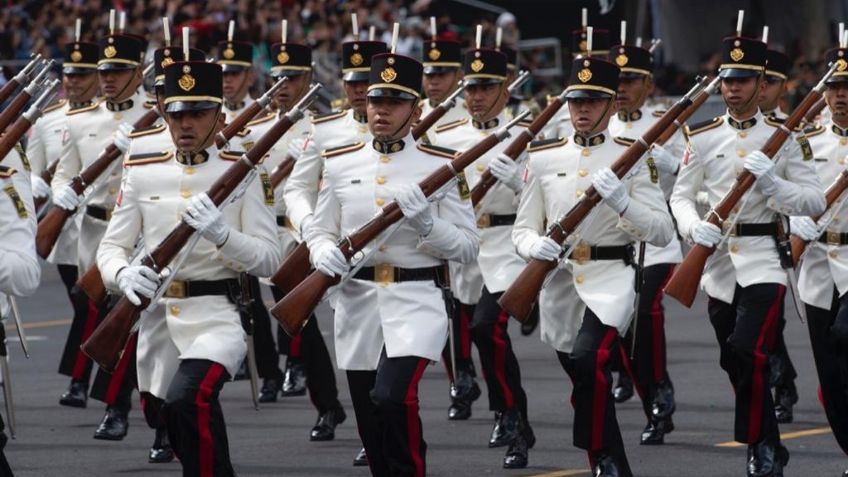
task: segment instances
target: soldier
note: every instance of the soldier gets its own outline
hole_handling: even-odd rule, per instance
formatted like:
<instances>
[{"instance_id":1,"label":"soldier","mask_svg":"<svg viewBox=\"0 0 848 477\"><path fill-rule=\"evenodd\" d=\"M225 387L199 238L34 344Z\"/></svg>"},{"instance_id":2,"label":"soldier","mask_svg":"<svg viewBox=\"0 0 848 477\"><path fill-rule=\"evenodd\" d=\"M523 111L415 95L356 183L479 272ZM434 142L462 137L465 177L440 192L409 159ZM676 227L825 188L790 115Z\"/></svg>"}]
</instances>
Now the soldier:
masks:
<instances>
[{"instance_id":1,"label":"soldier","mask_svg":"<svg viewBox=\"0 0 848 477\"><path fill-rule=\"evenodd\" d=\"M519 254L527 259L558 260L562 250L559 244L545 236L546 227L557 221L579 201L590 185L603 198L587 230L579 230L570 257L559 265L539 300L541 338L556 350L560 363L573 382L571 401L574 408L574 445L587 451L594 476L632 476L622 440L611 395L611 358L618 352L620 336L627 330L633 313L635 274L633 268L633 241L645 241L661 247L673 238L673 225L660 189L650 178L656 173L653 167L640 162L621 181L609 168L632 141L611 136L607 128L610 118L618 111L615 103L619 71L617 66L605 60L587 57L574 60L567 89L568 108L576 130L572 138L557 138L531 143L524 188L512 237ZM616 290L615 299L611 299L610 290Z\"/></svg>"},{"instance_id":2,"label":"soldier","mask_svg":"<svg viewBox=\"0 0 848 477\"><path fill-rule=\"evenodd\" d=\"M255 82L256 76L253 66L253 44L246 42L233 40L233 32L235 21L231 19L229 32L227 41L219 42L218 47L219 55L216 62L222 66L223 72L224 111L227 117L229 123L254 101L249 94L250 87Z\"/></svg>"},{"instance_id":3,"label":"soldier","mask_svg":"<svg viewBox=\"0 0 848 477\"><path fill-rule=\"evenodd\" d=\"M763 116L756 103L762 91L766 59L766 45L761 41L738 37L724 38L720 71L722 96L728 108L727 114L688 128L689 141L670 202L679 232L686 240L708 247L719 247L707 262L701 284L708 297L708 311L720 348L720 364L727 373L735 391L735 441L748 444L747 472L749 476L781 475L789 453L781 443L771 394L765 384L769 374L768 354L772 352L787 281L786 271L781 267L776 246L780 214L813 215L822 212L825 204L820 182L816 176L806 142L803 138L788 140L773 160L758 150L782 123ZM728 227L724 230L702 219L696 208L697 195L703 188L707 193L710 207L715 206L729 190L742 170L747 170L756 177L756 184L747 194L744 209L738 207L727 217L721 218Z\"/></svg>"},{"instance_id":4,"label":"soldier","mask_svg":"<svg viewBox=\"0 0 848 477\"><path fill-rule=\"evenodd\" d=\"M461 46L459 42L448 40L439 40L433 39L424 42L423 63L423 88L426 98L422 103L422 111L421 118L425 117L442 102L446 99L459 87L459 82L463 79ZM465 118L468 114L464 102L458 102L430 129Z\"/></svg>"},{"instance_id":5,"label":"soldier","mask_svg":"<svg viewBox=\"0 0 848 477\"><path fill-rule=\"evenodd\" d=\"M234 375L246 353L245 335L239 314L239 274L245 272L263 276L270 274L280 259L272 207L266 202L267 192L259 179L247 183L244 195L222 211L214 205L205 192L241 155L217 151L212 141L224 124L221 65L202 62L175 62L165 68L165 113L175 148L156 155L129 156L115 213L98 252L98 264L107 287L121 290L132 303L140 304L139 295L152 298L161 284L161 277L151 269L128 261L139 235L149 252L182 220L196 230L201 239L175 274L158 307L142 320L139 331L138 366L140 390L165 401L161 411L173 449L183 467L183 475L233 475L219 395L224 383Z\"/></svg>"},{"instance_id":6,"label":"soldier","mask_svg":"<svg viewBox=\"0 0 848 477\"><path fill-rule=\"evenodd\" d=\"M787 89L787 83L791 62L785 53L772 49L767 49L766 56L765 84L763 88L763 92L758 99L759 106L764 116L785 120L788 116L781 108L781 101Z\"/></svg>"},{"instance_id":7,"label":"soldier","mask_svg":"<svg viewBox=\"0 0 848 477\"><path fill-rule=\"evenodd\" d=\"M504 461L504 468L521 468L527 466L528 450L536 441L528 421L526 393L521 384L521 373L508 332L509 316L496 302L525 265L509 242L519 196L523 187L521 166L525 157L515 161L501 153L509 143L501 143L479 158L465 172L468 187L474 187L480 180L481 174L488 168L499 180L476 207L478 229L481 237L480 256L472 263L452 266L451 286L459 301L467 305L476 304L471 320L471 336L478 350L485 380L487 384L490 410L495 411L495 423L488 443L489 447L508 446ZM437 128L431 138L433 144L462 151L473 147L481 138L506 123L505 107L509 97L507 78L507 57L498 51L478 48L466 52L464 61L465 101L470 117ZM452 404L448 418L468 418L472 401L479 397L469 355L467 360L457 361L457 376L451 394Z\"/></svg>"},{"instance_id":8,"label":"soldier","mask_svg":"<svg viewBox=\"0 0 848 477\"><path fill-rule=\"evenodd\" d=\"M63 132L66 118L76 111L90 106L98 90L97 62L98 58L98 46L93 43L76 41L66 46L63 67L63 84L67 99L47 108L43 116L33 125L27 148L27 154L32 166L31 184L34 198L47 198L51 195L50 185L41 178L41 174L55 161L61 157ZM66 288L74 313L72 323L60 363L59 372L73 379L69 390L60 399L60 403L67 405L85 405L85 395L73 392L75 388L81 391L80 386L74 386L73 381L84 382L87 390L90 367L84 364L89 362L79 349L87 314L87 302L79 289L74 288L78 278L77 257L78 220L69 220L47 260L56 264L61 278Z\"/></svg>"},{"instance_id":9,"label":"soldier","mask_svg":"<svg viewBox=\"0 0 848 477\"><path fill-rule=\"evenodd\" d=\"M627 369L632 369L648 422L640 438L640 444L647 445L664 443L664 434L673 431L672 415L675 409L674 392L667 368L666 351L666 339L664 327L663 289L677 264L683 259L679 241L675 238L662 248L643 242L639 244L639 255L644 246L644 263L638 264L642 269L636 321L625 339L620 355L621 359L631 365L619 370L619 385L613 391L617 401L624 397L622 383L629 380ZM618 112L610 121L609 127L611 135L633 139L641 137L664 112L645 106L646 99L653 92L653 59L649 50L631 45L616 45L611 48L610 60L620 66L620 78L616 98ZM659 174L651 177L652 182L661 186L665 199L670 196L679 165L679 157L683 150L682 134L677 134L666 147L654 146L650 161ZM633 360L629 359L633 339ZM632 395L632 383L629 387Z\"/></svg>"},{"instance_id":10,"label":"soldier","mask_svg":"<svg viewBox=\"0 0 848 477\"><path fill-rule=\"evenodd\" d=\"M69 210L76 210L83 202L83 197L77 195L69 185L72 179L97 159L107 145L112 144L125 153L130 141L128 134L132 129L131 125L145 113L144 96L139 90L142 80L142 61L146 45L139 37L125 34L110 34L99 41L98 75L104 100L68 113L63 139L61 158L52 185L54 205ZM117 162L93 184L85 199L85 207L79 223L78 262L79 270L86 270L94 263L96 250L105 231L114 206L120 184L121 170ZM126 435L128 426L127 417L131 404L131 395L134 384L134 361L129 352L113 375L99 371L91 395L107 403L106 414L95 432L95 439L120 440ZM62 396L61 404L81 407L85 406L91 361L79 353L74 360L72 380L69 392ZM85 300L86 317L79 342L84 342L94 329L100 314L105 311L89 300Z\"/></svg>"},{"instance_id":11,"label":"soldier","mask_svg":"<svg viewBox=\"0 0 848 477\"><path fill-rule=\"evenodd\" d=\"M346 370L360 436L364 443L372 475L424 476L426 447L419 415L418 384L429 361L437 361L447 339L447 318L442 287L444 283L444 260L471 261L477 255L477 238L470 202L453 187L443 188L439 203L430 203L416 183L444 164L453 152L416 144L410 133L411 124L418 120L422 65L413 59L391 53L376 55L372 60L369 81L367 111L373 140L368 144L362 142L326 150L324 178L307 240L313 265L325 275L344 275L350 266L334 243L341 237L368 221L381 207L394 198L406 218L394 233L371 247L377 247L356 274L340 286L335 315L336 356L339 368Z\"/></svg>"},{"instance_id":12,"label":"soldier","mask_svg":"<svg viewBox=\"0 0 848 477\"><path fill-rule=\"evenodd\" d=\"M792 217L790 223L792 233L809 242L801 264L799 283L800 298L804 302L813 355L820 384L821 398L828 422L841 449L848 455L848 380L845 347L848 342L848 309L846 305L848 286L845 264L848 241L845 198L838 200L822 220L817 223L809 217ZM848 65L848 48L831 49L826 54L826 64L838 63L838 69L829 80L824 94L830 113L830 120L819 126L805 131L815 156L814 163L822 184L827 188L845 169L845 158L848 153ZM842 476L848 476L847 470Z\"/></svg>"}]
</instances>

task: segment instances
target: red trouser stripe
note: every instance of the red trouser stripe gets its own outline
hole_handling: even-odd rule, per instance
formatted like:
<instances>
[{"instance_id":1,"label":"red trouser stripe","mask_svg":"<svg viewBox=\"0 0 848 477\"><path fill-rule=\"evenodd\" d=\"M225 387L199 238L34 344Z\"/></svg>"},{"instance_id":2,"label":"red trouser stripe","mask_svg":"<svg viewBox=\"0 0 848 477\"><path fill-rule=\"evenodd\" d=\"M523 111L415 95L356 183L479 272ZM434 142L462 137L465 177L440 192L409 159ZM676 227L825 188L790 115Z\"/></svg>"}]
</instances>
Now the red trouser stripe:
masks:
<instances>
[{"instance_id":1,"label":"red trouser stripe","mask_svg":"<svg viewBox=\"0 0 848 477\"><path fill-rule=\"evenodd\" d=\"M128 368L131 362L135 357L133 351L135 346L137 334L132 334L128 341L118 365L110 378L104 401L108 405L113 405L122 387L126 374Z\"/></svg>"},{"instance_id":2,"label":"red trouser stripe","mask_svg":"<svg viewBox=\"0 0 848 477\"><path fill-rule=\"evenodd\" d=\"M407 427L409 447L409 451L415 466L415 477L424 477L425 473L424 461L420 452L421 442L421 432L419 413L418 386L428 363L426 359L420 359L412 378L408 386L404 401L407 413Z\"/></svg>"},{"instance_id":3,"label":"red trouser stripe","mask_svg":"<svg viewBox=\"0 0 848 477\"><path fill-rule=\"evenodd\" d=\"M301 358L301 353L302 333L290 338L289 354L288 357L291 358Z\"/></svg>"},{"instance_id":4,"label":"red trouser stripe","mask_svg":"<svg viewBox=\"0 0 848 477\"><path fill-rule=\"evenodd\" d=\"M595 390L593 394L592 413L592 437L591 450L600 450L603 446L604 424L606 407L609 397L611 384L606 378L604 370L608 363L611 355L610 348L615 339L618 331L614 328L608 328L596 352L595 383Z\"/></svg>"},{"instance_id":5,"label":"red trouser stripe","mask_svg":"<svg viewBox=\"0 0 848 477\"><path fill-rule=\"evenodd\" d=\"M93 332L96 326L97 319L99 312L97 304L91 300L86 299L88 306L88 312L86 316L82 335L80 343L84 343L90 336ZM90 359L81 351L77 351L72 376L72 380L80 380L84 377L86 366Z\"/></svg>"},{"instance_id":6,"label":"red trouser stripe","mask_svg":"<svg viewBox=\"0 0 848 477\"><path fill-rule=\"evenodd\" d=\"M754 443L760 440L761 434L764 393L768 391L765 374L768 358L765 348L772 349L775 338L776 324L784 294L785 287L779 286L776 299L769 308L753 349L753 362L750 411L747 443Z\"/></svg>"},{"instance_id":7,"label":"red trouser stripe","mask_svg":"<svg viewBox=\"0 0 848 477\"><path fill-rule=\"evenodd\" d=\"M460 345L460 352L463 359L471 359L471 342L469 318L467 306L460 303L459 305L459 323Z\"/></svg>"},{"instance_id":8,"label":"red trouser stripe","mask_svg":"<svg viewBox=\"0 0 848 477\"><path fill-rule=\"evenodd\" d=\"M224 371L224 367L218 363L213 362L200 384L195 400L197 411L198 441L198 463L199 475L202 477L212 477L214 469L214 457L215 451L213 447L213 442L210 425L211 417L211 410L209 402L215 385L221 377Z\"/></svg>"},{"instance_id":9,"label":"red trouser stripe","mask_svg":"<svg viewBox=\"0 0 848 477\"><path fill-rule=\"evenodd\" d=\"M492 336L493 348L493 363L494 373L499 386L501 387L505 405L507 410L514 408L514 396L507 382L506 373L507 343L504 336L509 318L509 316L505 311L501 310L498 316L497 322L493 328Z\"/></svg>"},{"instance_id":10,"label":"red trouser stripe","mask_svg":"<svg viewBox=\"0 0 848 477\"><path fill-rule=\"evenodd\" d=\"M668 274L659 287L653 301L651 309L652 337L653 351L652 355L653 361L654 383L658 383L665 378L666 348L664 336L664 311L662 305L662 300L664 296L664 290L670 279L674 271L675 267L669 267Z\"/></svg>"}]
</instances>

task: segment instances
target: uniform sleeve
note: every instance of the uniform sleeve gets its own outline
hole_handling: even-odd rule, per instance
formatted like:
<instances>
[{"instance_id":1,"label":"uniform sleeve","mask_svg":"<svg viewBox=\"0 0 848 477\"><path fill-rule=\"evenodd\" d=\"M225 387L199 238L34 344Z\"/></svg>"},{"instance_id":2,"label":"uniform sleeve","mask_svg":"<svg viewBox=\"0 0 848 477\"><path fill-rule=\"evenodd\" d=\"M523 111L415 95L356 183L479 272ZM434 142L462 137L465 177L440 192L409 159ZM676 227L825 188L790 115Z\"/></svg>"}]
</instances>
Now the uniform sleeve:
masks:
<instances>
[{"instance_id":1,"label":"uniform sleeve","mask_svg":"<svg viewBox=\"0 0 848 477\"><path fill-rule=\"evenodd\" d=\"M288 216L296 230L300 231L303 220L314 212L313 208L317 201L319 180L321 178L324 159L315 140L314 132L308 137L306 147L301 157L296 163L286 183L283 197L286 207Z\"/></svg>"},{"instance_id":2,"label":"uniform sleeve","mask_svg":"<svg viewBox=\"0 0 848 477\"><path fill-rule=\"evenodd\" d=\"M785 163L783 168L779 168L783 173L777 182L777 192L768 199L767 203L770 208L785 215L796 215L815 216L824 212L826 204L822 185L816 172L812 160L804 157L798 140L794 137L788 139L781 151L781 157Z\"/></svg>"},{"instance_id":3,"label":"uniform sleeve","mask_svg":"<svg viewBox=\"0 0 848 477\"><path fill-rule=\"evenodd\" d=\"M4 190L0 194L0 233L4 239L0 243L0 292L15 296L26 296L34 293L40 281L41 269L36 253L35 246L36 220L33 202L29 187L29 179L27 174L16 172L11 179L0 182ZM22 204L15 205L13 196L18 197Z\"/></svg>"},{"instance_id":4,"label":"uniform sleeve","mask_svg":"<svg viewBox=\"0 0 848 477\"><path fill-rule=\"evenodd\" d=\"M266 204L262 183L256 176L241 199L242 203L240 222L240 227L232 224L228 238L218 250L214 258L222 257L233 262L232 267L237 270L246 270L253 275L264 277L272 275L282 260L273 207Z\"/></svg>"},{"instance_id":5,"label":"uniform sleeve","mask_svg":"<svg viewBox=\"0 0 848 477\"><path fill-rule=\"evenodd\" d=\"M138 196L133 186L133 175L142 171L129 166L125 171L122 184L113 214L109 222L104 236L97 250L96 259L103 281L107 288L118 290L117 273L129 264L129 258L134 251L136 243L141 234L143 225L141 212L139 207Z\"/></svg>"},{"instance_id":6,"label":"uniform sleeve","mask_svg":"<svg viewBox=\"0 0 848 477\"><path fill-rule=\"evenodd\" d=\"M418 247L436 257L461 263L469 263L475 259L479 251L479 236L477 230L475 217L470 198L461 198L457 187L450 187L446 195L438 204L438 214L433 217L433 227L429 234L419 238Z\"/></svg>"},{"instance_id":7,"label":"uniform sleeve","mask_svg":"<svg viewBox=\"0 0 848 477\"><path fill-rule=\"evenodd\" d=\"M62 146L60 160L51 185L54 195L66 185L70 184L71 180L82 170L82 161L76 141L74 139L73 134L70 128L70 124L67 120L63 128Z\"/></svg>"},{"instance_id":8,"label":"uniform sleeve","mask_svg":"<svg viewBox=\"0 0 848 477\"><path fill-rule=\"evenodd\" d=\"M652 181L650 168L642 164L638 171L628 180L631 201L620 218L616 227L641 241L647 242L659 247L667 245L674 238L674 226L659 184Z\"/></svg>"},{"instance_id":9,"label":"uniform sleeve","mask_svg":"<svg viewBox=\"0 0 848 477\"><path fill-rule=\"evenodd\" d=\"M310 260L314 258L315 252L329 246L334 246L341 234L341 205L335 193L335 183L330 167L325 167L323 173L323 183L319 192L314 213L314 219L307 238L307 245L310 252Z\"/></svg>"},{"instance_id":10,"label":"uniform sleeve","mask_svg":"<svg viewBox=\"0 0 848 477\"><path fill-rule=\"evenodd\" d=\"M680 235L691 242L691 237L689 233L693 225L701 220L697 208L697 196L702 187L704 176L703 165L695 144L690 140L685 151L676 183L671 196L670 203L672 213L675 217Z\"/></svg>"},{"instance_id":11,"label":"uniform sleeve","mask_svg":"<svg viewBox=\"0 0 848 477\"><path fill-rule=\"evenodd\" d=\"M528 163L526 174L527 174L516 215L516 220L512 232L512 240L518 254L525 260L530 260L530 248L545 232L545 222L546 216L544 194L540 183L533 171L534 164L532 158Z\"/></svg>"},{"instance_id":12,"label":"uniform sleeve","mask_svg":"<svg viewBox=\"0 0 848 477\"><path fill-rule=\"evenodd\" d=\"M48 159L46 156L46 147L44 139L45 129L45 123L42 117L42 121L37 121L32 127L32 132L29 138L26 151L31 167L31 173L34 175L39 175L48 167Z\"/></svg>"}]
</instances>

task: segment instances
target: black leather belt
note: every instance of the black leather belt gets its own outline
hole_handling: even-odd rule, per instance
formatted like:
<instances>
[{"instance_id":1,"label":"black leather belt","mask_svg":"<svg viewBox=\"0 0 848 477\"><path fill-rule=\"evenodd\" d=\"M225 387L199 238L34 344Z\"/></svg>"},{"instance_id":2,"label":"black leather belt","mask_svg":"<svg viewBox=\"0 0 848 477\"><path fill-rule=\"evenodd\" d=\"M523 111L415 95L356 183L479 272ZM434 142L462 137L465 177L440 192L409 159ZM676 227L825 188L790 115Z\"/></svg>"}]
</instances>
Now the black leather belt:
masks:
<instances>
[{"instance_id":1,"label":"black leather belt","mask_svg":"<svg viewBox=\"0 0 848 477\"><path fill-rule=\"evenodd\" d=\"M478 217L477 222L478 228L484 228L500 226L510 226L514 225L516 218L516 214L506 214L502 215L492 214L483 214Z\"/></svg>"},{"instance_id":2,"label":"black leather belt","mask_svg":"<svg viewBox=\"0 0 848 477\"><path fill-rule=\"evenodd\" d=\"M818 241L830 245L848 245L848 233L844 232L838 232L826 231L818 237Z\"/></svg>"},{"instance_id":3,"label":"black leather belt","mask_svg":"<svg viewBox=\"0 0 848 477\"><path fill-rule=\"evenodd\" d=\"M634 263L634 249L632 244L617 246L590 246L583 244L578 244L571 252L569 259L578 263L582 263L592 260L621 260L628 264Z\"/></svg>"},{"instance_id":4,"label":"black leather belt","mask_svg":"<svg viewBox=\"0 0 848 477\"><path fill-rule=\"evenodd\" d=\"M85 214L97 219L104 221L110 221L112 214L112 209L108 209L100 206L87 205L86 207Z\"/></svg>"},{"instance_id":5,"label":"black leather belt","mask_svg":"<svg viewBox=\"0 0 848 477\"><path fill-rule=\"evenodd\" d=\"M289 224L288 217L284 215L280 215L282 216L276 216L276 221L278 226L283 227L287 227Z\"/></svg>"},{"instance_id":6,"label":"black leather belt","mask_svg":"<svg viewBox=\"0 0 848 477\"><path fill-rule=\"evenodd\" d=\"M238 279L221 279L223 280L203 281L187 281L175 280L171 282L165 292L164 297L171 298L185 298L203 296L218 295L229 296L231 290L237 290L239 286Z\"/></svg>"},{"instance_id":7,"label":"black leather belt","mask_svg":"<svg viewBox=\"0 0 848 477\"><path fill-rule=\"evenodd\" d=\"M361 280L373 281L383 283L395 283L413 281L425 281L432 280L439 281L443 268L441 266L421 268L404 268L396 267L386 264L379 264L374 267L364 267L358 270L353 278Z\"/></svg>"},{"instance_id":8,"label":"black leather belt","mask_svg":"<svg viewBox=\"0 0 848 477\"><path fill-rule=\"evenodd\" d=\"M736 223L730 230L729 236L777 236L777 222L770 222L768 223Z\"/></svg>"}]
</instances>

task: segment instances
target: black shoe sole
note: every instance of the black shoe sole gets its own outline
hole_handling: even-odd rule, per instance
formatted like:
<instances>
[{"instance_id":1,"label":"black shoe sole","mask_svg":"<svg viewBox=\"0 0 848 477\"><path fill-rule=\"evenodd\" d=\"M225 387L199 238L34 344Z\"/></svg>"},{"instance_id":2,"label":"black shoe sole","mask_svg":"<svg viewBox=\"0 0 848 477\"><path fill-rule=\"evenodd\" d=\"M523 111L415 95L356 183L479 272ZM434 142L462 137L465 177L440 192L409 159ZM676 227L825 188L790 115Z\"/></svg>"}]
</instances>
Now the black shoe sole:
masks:
<instances>
[{"instance_id":1,"label":"black shoe sole","mask_svg":"<svg viewBox=\"0 0 848 477\"><path fill-rule=\"evenodd\" d=\"M281 391L280 394L283 397L290 397L303 396L307 393L305 389L297 391Z\"/></svg>"},{"instance_id":2,"label":"black shoe sole","mask_svg":"<svg viewBox=\"0 0 848 477\"><path fill-rule=\"evenodd\" d=\"M101 434L95 433L93 437L95 439L102 440L115 441L119 441L123 440L126 435L126 434L118 436L116 436L105 434Z\"/></svg>"},{"instance_id":3,"label":"black shoe sole","mask_svg":"<svg viewBox=\"0 0 848 477\"><path fill-rule=\"evenodd\" d=\"M60 398L59 404L63 406L69 407L80 408L86 408L87 406L87 402L61 400Z\"/></svg>"},{"instance_id":4,"label":"black shoe sole","mask_svg":"<svg viewBox=\"0 0 848 477\"><path fill-rule=\"evenodd\" d=\"M352 466L357 467L367 467L369 464L367 459L359 460L354 459Z\"/></svg>"},{"instance_id":5,"label":"black shoe sole","mask_svg":"<svg viewBox=\"0 0 848 477\"><path fill-rule=\"evenodd\" d=\"M335 437L334 432L333 434L322 436L314 436L310 435L310 441L313 442L319 442L330 441L334 440Z\"/></svg>"},{"instance_id":6,"label":"black shoe sole","mask_svg":"<svg viewBox=\"0 0 848 477\"><path fill-rule=\"evenodd\" d=\"M512 464L507 464L505 461L503 464L503 468L506 469L517 469L526 468L528 464L528 462L524 462Z\"/></svg>"},{"instance_id":7,"label":"black shoe sole","mask_svg":"<svg viewBox=\"0 0 848 477\"><path fill-rule=\"evenodd\" d=\"M153 458L149 457L148 458L148 463L153 464L163 464L172 462L175 458L175 454L171 453L170 454L164 457Z\"/></svg>"}]
</instances>

